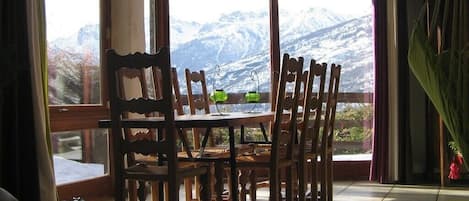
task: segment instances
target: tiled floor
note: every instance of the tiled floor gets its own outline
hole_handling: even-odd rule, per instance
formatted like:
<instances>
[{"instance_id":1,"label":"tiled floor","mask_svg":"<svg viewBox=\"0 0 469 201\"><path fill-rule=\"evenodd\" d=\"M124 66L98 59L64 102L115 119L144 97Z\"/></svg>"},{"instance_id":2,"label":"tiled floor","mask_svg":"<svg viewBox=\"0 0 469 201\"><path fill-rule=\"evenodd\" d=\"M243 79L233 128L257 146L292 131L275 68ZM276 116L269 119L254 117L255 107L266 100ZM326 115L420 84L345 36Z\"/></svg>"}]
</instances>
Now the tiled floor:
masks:
<instances>
[{"instance_id":1,"label":"tiled floor","mask_svg":"<svg viewBox=\"0 0 469 201\"><path fill-rule=\"evenodd\" d=\"M453 187L441 188L438 186L408 185L379 184L366 181L362 182L338 182L334 183L334 200L342 201L469 201L469 186L464 188L458 187L460 188Z\"/></svg>"},{"instance_id":2,"label":"tiled floor","mask_svg":"<svg viewBox=\"0 0 469 201\"><path fill-rule=\"evenodd\" d=\"M469 186L465 187L449 187L441 188L438 186L414 185L404 185L382 184L366 181L343 181L343 182L334 182L334 201L469 201ZM268 188L258 189L258 201L264 201L268 200ZM113 198L102 198L100 199L85 199L88 201L111 201ZM183 192L181 188L181 196L180 201L184 200Z\"/></svg>"},{"instance_id":3,"label":"tiled floor","mask_svg":"<svg viewBox=\"0 0 469 201\"><path fill-rule=\"evenodd\" d=\"M469 201L469 186L465 187L451 187L441 188L438 186L410 185L404 185L382 184L366 181L346 181L342 182L334 182L334 201ZM268 200L268 192L261 189L258 193L258 200L263 201Z\"/></svg>"}]
</instances>

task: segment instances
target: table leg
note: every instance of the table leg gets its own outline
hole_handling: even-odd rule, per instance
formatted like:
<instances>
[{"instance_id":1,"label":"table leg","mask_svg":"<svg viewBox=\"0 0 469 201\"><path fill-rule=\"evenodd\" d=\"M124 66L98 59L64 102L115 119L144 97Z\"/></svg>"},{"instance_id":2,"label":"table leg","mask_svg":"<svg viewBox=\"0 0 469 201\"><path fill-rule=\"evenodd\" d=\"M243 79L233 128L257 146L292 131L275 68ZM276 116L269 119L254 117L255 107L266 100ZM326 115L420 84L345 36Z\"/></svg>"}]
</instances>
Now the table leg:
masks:
<instances>
[{"instance_id":1,"label":"table leg","mask_svg":"<svg viewBox=\"0 0 469 201\"><path fill-rule=\"evenodd\" d=\"M233 201L238 201L238 177L236 161L236 153L235 142L234 127L230 126L229 129L230 158L231 176L231 191L232 195L231 196Z\"/></svg>"}]
</instances>

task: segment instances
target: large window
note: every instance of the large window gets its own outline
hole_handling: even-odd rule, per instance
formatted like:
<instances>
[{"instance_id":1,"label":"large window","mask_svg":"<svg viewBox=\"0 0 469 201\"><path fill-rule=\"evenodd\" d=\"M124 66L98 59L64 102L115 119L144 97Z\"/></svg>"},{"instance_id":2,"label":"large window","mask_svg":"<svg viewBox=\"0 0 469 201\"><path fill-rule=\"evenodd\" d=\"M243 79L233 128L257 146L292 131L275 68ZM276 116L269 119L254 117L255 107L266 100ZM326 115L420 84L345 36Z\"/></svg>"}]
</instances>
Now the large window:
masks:
<instances>
[{"instance_id":1,"label":"large window","mask_svg":"<svg viewBox=\"0 0 469 201\"><path fill-rule=\"evenodd\" d=\"M248 1L214 0L193 1L187 0L170 0L170 41L172 65L177 68L179 80L183 94L185 94L184 69L206 70L209 91L220 88L231 94L241 93L257 89L268 94L271 90L271 64L270 60L272 52L288 53L292 56L305 58L305 70L309 67L310 60L314 59L318 62L334 63L342 65L339 101L335 129L335 160L371 160L372 125L373 111L372 101L374 86L372 20L372 0L278 0L279 13L278 18L279 32L279 50L271 50L270 34L276 31L270 26L269 0ZM244 104L230 106L229 111L245 110ZM265 110L271 109L268 102L261 108ZM236 103L245 103L240 95ZM257 80L253 81L252 73Z\"/></svg>"},{"instance_id":2,"label":"large window","mask_svg":"<svg viewBox=\"0 0 469 201\"><path fill-rule=\"evenodd\" d=\"M374 83L372 45L371 0L320 0L314 1L288 0L279 0L279 20L269 12L272 5L269 0L169 0L171 62L177 69L182 93L185 94L185 84L184 69L205 70L208 83L209 93L215 89L223 89L231 95L239 98L232 103L245 103L244 94L249 91L259 91L268 97L271 90L271 78L273 65L279 65L275 55L279 52L305 57L305 63L309 65L309 59L315 59L320 62L335 63L343 65L340 90L342 96L337 117L336 145L344 144L346 148L342 150L337 146L337 154L370 154L372 107L371 103ZM78 170L70 178L70 171L65 175L56 174L58 185L65 185L102 176L106 177L109 173L108 152L108 138L106 130L96 129L98 120L107 117L106 99L102 92L106 84L102 78L101 53L106 43L102 30L109 30L103 23L110 22L103 13L106 0L46 0L46 10L49 69L49 97L54 157L72 164L70 169L81 167L94 168L91 175L82 176ZM145 0L145 15L147 50L152 52L156 34L153 19L157 19L153 0ZM233 111L248 110L253 106L248 104L234 104L225 109ZM267 110L271 108L268 98L256 109ZM279 24L280 45L275 40L275 23ZM60 170L57 165L61 162L56 162L55 170Z\"/></svg>"},{"instance_id":3,"label":"large window","mask_svg":"<svg viewBox=\"0 0 469 201\"><path fill-rule=\"evenodd\" d=\"M98 0L46 0L46 19L47 39L49 107L51 116L51 127L52 131L51 140L54 157L54 166L56 182L59 187L59 196L66 200L68 196L61 195L61 186L72 185L84 181L89 181L97 178L104 179L109 172L108 135L106 129L96 129L98 120L106 117L108 111L104 105L105 100L102 94L103 81L101 71L101 48L102 44L101 36L102 2ZM76 195L82 195L88 192L81 192L78 184L75 189Z\"/></svg>"},{"instance_id":4,"label":"large window","mask_svg":"<svg viewBox=\"0 0 469 201\"><path fill-rule=\"evenodd\" d=\"M374 89L372 14L372 0L318 0L314 1L300 0L279 0L279 18L280 52L289 54L296 57L301 56L305 59L304 69L309 68L310 60L314 59L317 63L337 64L342 65L342 70L339 88L339 101L337 108L334 142L334 160L371 160L372 124L373 113L372 96Z\"/></svg>"},{"instance_id":5,"label":"large window","mask_svg":"<svg viewBox=\"0 0 469 201\"><path fill-rule=\"evenodd\" d=\"M229 0L205 0L201 1L183 0L170 0L170 31L171 63L177 70L182 93L185 94L185 84L184 69L188 68L193 71L204 70L206 75L208 89L209 93L215 89L222 89L231 95L240 97L233 102L245 103L242 94L251 91L258 91L269 94L270 90L270 73L269 6L269 0L239 0L235 1ZM252 106L244 104L238 105L229 105L227 110L249 110ZM267 110L271 108L267 103L256 109Z\"/></svg>"}]
</instances>

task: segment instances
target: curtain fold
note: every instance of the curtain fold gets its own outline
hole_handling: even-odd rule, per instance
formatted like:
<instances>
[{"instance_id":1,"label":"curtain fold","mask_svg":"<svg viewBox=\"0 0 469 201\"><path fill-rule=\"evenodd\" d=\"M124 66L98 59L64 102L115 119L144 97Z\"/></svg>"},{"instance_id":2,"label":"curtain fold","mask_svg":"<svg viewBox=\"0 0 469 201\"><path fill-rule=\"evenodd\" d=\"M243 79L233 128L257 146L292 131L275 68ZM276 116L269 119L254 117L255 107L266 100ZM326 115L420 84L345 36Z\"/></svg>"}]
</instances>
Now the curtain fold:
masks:
<instances>
[{"instance_id":1,"label":"curtain fold","mask_svg":"<svg viewBox=\"0 0 469 201\"><path fill-rule=\"evenodd\" d=\"M28 1L27 7L28 25L30 58L31 64L31 74L35 125L37 144L36 151L37 149L39 183L40 187L40 194L41 200L48 201L58 200L53 168L53 164L50 139L50 128L49 124L47 82L48 82L47 71L47 44L46 37L45 4L44 0L37 0L35 1Z\"/></svg>"},{"instance_id":2,"label":"curtain fold","mask_svg":"<svg viewBox=\"0 0 469 201\"><path fill-rule=\"evenodd\" d=\"M20 200L40 200L47 201L56 200L55 196L46 196L47 192L55 193L54 179L51 175L52 164L47 145L49 139L47 135L46 103L43 89L37 88L37 85L43 86L43 76L41 68L45 66L43 60L37 58L45 59L45 40L43 18L43 1L14 0L16 1L0 1L0 64L1 70L0 79L0 185ZM38 23L30 27L31 18ZM37 35L29 39L29 33ZM35 124L40 119L41 124Z\"/></svg>"},{"instance_id":3,"label":"curtain fold","mask_svg":"<svg viewBox=\"0 0 469 201\"><path fill-rule=\"evenodd\" d=\"M1 1L0 11L1 15L0 44L3 58L1 58L1 84L0 93L1 129L0 138L1 160L0 185L20 200L40 200L37 166L36 147L36 131L34 127L34 123L31 82L31 66L29 60L26 10L26 0L17 0L15 1Z\"/></svg>"},{"instance_id":4,"label":"curtain fold","mask_svg":"<svg viewBox=\"0 0 469 201\"><path fill-rule=\"evenodd\" d=\"M388 129L389 115L388 81L387 40L387 16L386 1L373 0L373 4L374 8L373 12L374 18L373 24L374 30L373 29L374 39L374 52L375 64L374 62L375 74L374 109L374 133L372 149L373 149L373 153L370 171L370 180L375 180L381 183L387 183L388 159L389 161L388 152L389 147L388 145L389 133Z\"/></svg>"}]
</instances>

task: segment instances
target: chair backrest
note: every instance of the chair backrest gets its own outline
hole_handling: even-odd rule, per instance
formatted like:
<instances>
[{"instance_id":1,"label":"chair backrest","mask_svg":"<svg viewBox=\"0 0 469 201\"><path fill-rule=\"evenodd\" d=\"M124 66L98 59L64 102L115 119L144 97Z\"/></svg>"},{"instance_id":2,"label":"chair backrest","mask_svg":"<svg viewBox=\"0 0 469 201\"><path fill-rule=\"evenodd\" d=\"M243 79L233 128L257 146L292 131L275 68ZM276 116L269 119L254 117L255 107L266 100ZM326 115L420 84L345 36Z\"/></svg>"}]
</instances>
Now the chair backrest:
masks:
<instances>
[{"instance_id":1,"label":"chair backrest","mask_svg":"<svg viewBox=\"0 0 469 201\"><path fill-rule=\"evenodd\" d=\"M163 135L166 133L175 133L174 114L173 108L172 89L169 48L163 47L156 54L139 53L124 55L119 55L115 50L111 49L106 51L106 67L109 84L109 94L111 113L111 120L113 151L114 163L117 175L125 166L124 156L136 153L147 155L152 155L165 156L168 166L175 168L177 167L176 152L176 140L175 135ZM161 92L161 96L153 99L145 96L128 98L123 96L122 88L124 79L122 79L128 69L143 70L148 68L157 68L161 73L161 79L159 79ZM149 134L153 128L143 128L136 124L125 123L126 120L137 118L141 118L143 114L153 114L158 112L158 116L164 120L159 124L154 126L154 130L158 132L157 138ZM130 139L124 131L130 129L135 130L138 136ZM146 86L146 85L140 82L141 86Z\"/></svg>"},{"instance_id":2,"label":"chair backrest","mask_svg":"<svg viewBox=\"0 0 469 201\"><path fill-rule=\"evenodd\" d=\"M298 59L290 58L289 54L284 54L282 64L280 75L280 79L278 83L277 92L275 116L272 128L272 141L271 166L274 170L278 167L280 158L281 157L280 150L286 150L286 155L284 156L290 159L294 158L292 150L295 142L297 119L298 103L301 81L301 77L303 66L303 58L299 57ZM282 125L287 121L288 125L286 130L282 130ZM287 120L284 116L288 116Z\"/></svg>"},{"instance_id":3,"label":"chair backrest","mask_svg":"<svg viewBox=\"0 0 469 201\"><path fill-rule=\"evenodd\" d=\"M308 85L308 82L310 74L309 70L304 70L301 76L301 81L300 94L298 99L300 108L304 107L305 102L307 93L306 93Z\"/></svg>"},{"instance_id":4,"label":"chair backrest","mask_svg":"<svg viewBox=\"0 0 469 201\"><path fill-rule=\"evenodd\" d=\"M205 76L205 72L203 70L197 71L192 71L186 68L185 71L188 105L189 104L190 113L193 114L201 113L208 114L210 113L210 108L209 95L207 89L207 85ZM193 145L195 149L199 149L201 144L201 137L203 134L211 131L211 129L206 130L208 129L192 128L193 136ZM209 135L208 141L210 146L215 146L215 140L213 135Z\"/></svg>"},{"instance_id":5,"label":"chair backrest","mask_svg":"<svg viewBox=\"0 0 469 201\"><path fill-rule=\"evenodd\" d=\"M324 121L323 134L322 139L321 146L326 147L326 150L330 152L332 151L333 135L334 131L335 117L336 111L337 99L339 88L340 77L341 71L341 65L332 64L331 67L330 73L328 90L325 113Z\"/></svg>"},{"instance_id":6,"label":"chair backrest","mask_svg":"<svg viewBox=\"0 0 469 201\"><path fill-rule=\"evenodd\" d=\"M177 69L173 66L171 69L171 79L173 86L173 90L174 98L173 96L174 105L176 112L177 115L184 115L183 106L179 84L177 73ZM155 95L157 98L161 98L162 94L161 95L162 90L161 81L162 77L161 72L158 68L153 67L152 70L153 79L154 83L153 83L155 91Z\"/></svg>"},{"instance_id":7,"label":"chair backrest","mask_svg":"<svg viewBox=\"0 0 469 201\"><path fill-rule=\"evenodd\" d=\"M176 109L177 114L179 115L183 115L184 113L183 108L183 104L181 96L180 88L177 73L177 69L173 67L172 69L171 67L171 77L173 86L174 96L174 105Z\"/></svg>"},{"instance_id":8,"label":"chair backrest","mask_svg":"<svg viewBox=\"0 0 469 201\"><path fill-rule=\"evenodd\" d=\"M209 114L210 112L209 104L210 104L209 100L209 96L207 90L205 75L205 73L203 70L190 72L190 69L185 69L186 82L187 86L187 96L191 114L196 114L198 110L199 111L202 110L205 114ZM198 96L194 95L197 93L194 93L197 88L199 92L199 94L202 96Z\"/></svg>"},{"instance_id":9,"label":"chair backrest","mask_svg":"<svg viewBox=\"0 0 469 201\"><path fill-rule=\"evenodd\" d=\"M293 151L297 130L296 130L299 93L301 82L301 77L303 66L303 58L299 57L298 59L290 58L289 54L285 53L283 56L282 66L281 67L275 102L275 115L273 123L271 125L271 145L269 178L270 194L270 200L278 200L280 193L280 180L279 175L280 162L281 160L291 164L293 163ZM294 83L293 90L292 92L288 92L287 87L287 83ZM287 113L285 108L292 108ZM286 121L285 116L289 116Z\"/></svg>"},{"instance_id":10,"label":"chair backrest","mask_svg":"<svg viewBox=\"0 0 469 201\"><path fill-rule=\"evenodd\" d=\"M319 134L320 123L321 123L323 100L324 93L327 63L317 64L315 60L311 60L311 61L306 82L306 86L304 92L304 98L302 115L301 122L300 133L300 145L301 151L307 150L313 153L317 153L318 140Z\"/></svg>"}]
</instances>

